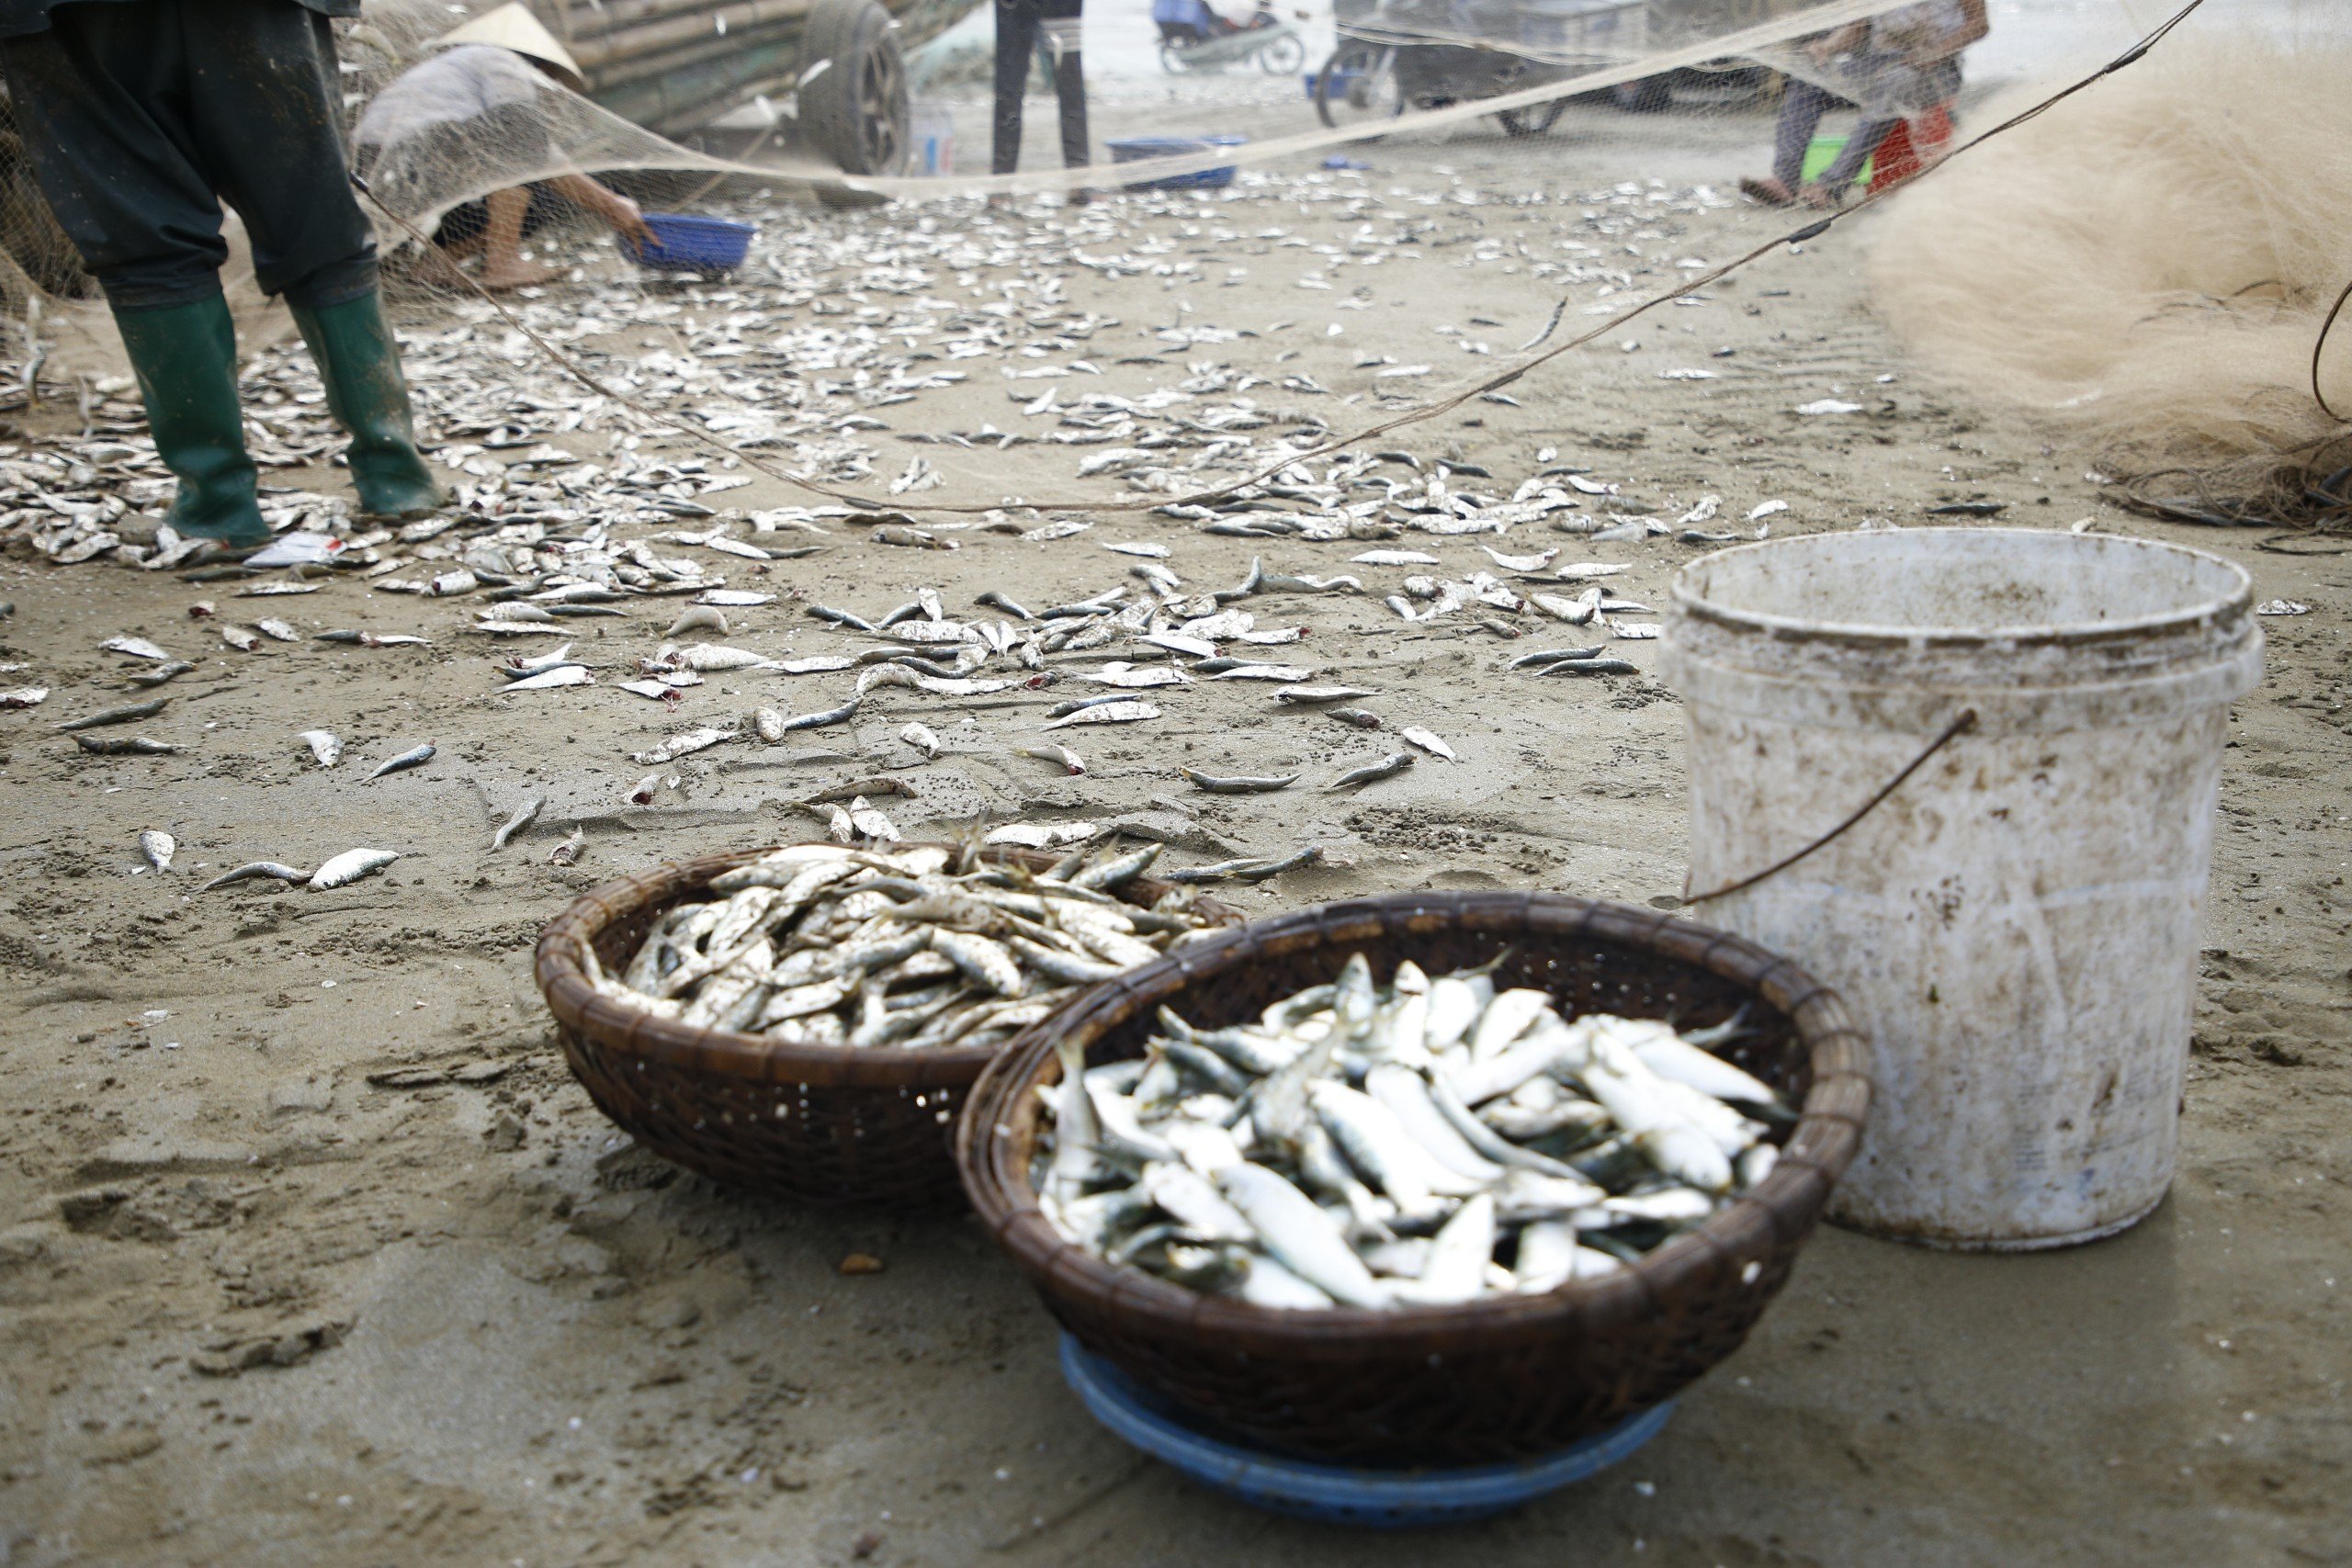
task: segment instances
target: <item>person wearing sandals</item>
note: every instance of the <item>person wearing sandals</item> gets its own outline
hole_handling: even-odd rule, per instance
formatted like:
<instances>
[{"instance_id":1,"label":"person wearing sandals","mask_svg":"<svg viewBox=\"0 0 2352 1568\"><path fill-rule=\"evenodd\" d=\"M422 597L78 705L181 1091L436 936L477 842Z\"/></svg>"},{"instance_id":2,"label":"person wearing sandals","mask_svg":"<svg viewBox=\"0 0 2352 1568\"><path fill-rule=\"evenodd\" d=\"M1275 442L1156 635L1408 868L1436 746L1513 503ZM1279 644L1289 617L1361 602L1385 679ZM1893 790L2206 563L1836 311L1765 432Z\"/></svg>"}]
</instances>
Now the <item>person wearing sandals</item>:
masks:
<instances>
[{"instance_id":1,"label":"person wearing sandals","mask_svg":"<svg viewBox=\"0 0 2352 1568\"><path fill-rule=\"evenodd\" d=\"M1922 0L1804 41L1808 62L1843 90L1838 94L1800 75L1790 75L1776 132L1773 175L1739 182L1744 194L1770 204L1835 209L1884 140L1906 120L1953 100L1960 86L1959 55L1990 31L1984 0ZM1839 103L1849 101L1859 107L1859 123L1829 166L1813 182L1803 181L1804 163L1821 121Z\"/></svg>"}]
</instances>

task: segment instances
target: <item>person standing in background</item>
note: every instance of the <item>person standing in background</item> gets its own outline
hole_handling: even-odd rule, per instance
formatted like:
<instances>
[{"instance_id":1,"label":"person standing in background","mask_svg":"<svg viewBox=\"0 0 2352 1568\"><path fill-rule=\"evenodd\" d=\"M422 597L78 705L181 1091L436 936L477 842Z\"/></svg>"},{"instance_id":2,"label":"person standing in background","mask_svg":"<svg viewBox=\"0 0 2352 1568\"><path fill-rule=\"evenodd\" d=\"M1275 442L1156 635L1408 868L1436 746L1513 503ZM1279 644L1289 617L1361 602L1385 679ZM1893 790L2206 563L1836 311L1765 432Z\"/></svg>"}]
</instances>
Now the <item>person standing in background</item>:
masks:
<instances>
[{"instance_id":1,"label":"person standing in background","mask_svg":"<svg viewBox=\"0 0 2352 1568\"><path fill-rule=\"evenodd\" d=\"M221 202L237 210L251 238L256 280L265 293L284 298L319 367L330 413L352 436L347 459L362 511L369 515L421 516L447 500L416 448L407 390L379 296L376 243L345 174L338 67L329 17L359 15L356 0L0 0L0 63L39 186L110 306L136 377L159 455L179 482L167 522L179 534L237 548L266 543L271 534L258 509L256 468L244 445L233 321L218 276L227 254Z\"/></svg>"},{"instance_id":2,"label":"person standing in background","mask_svg":"<svg viewBox=\"0 0 2352 1568\"><path fill-rule=\"evenodd\" d=\"M1084 168L1091 164L1086 99L1081 60L1082 0L995 0L994 106L992 127L992 171L1001 175L1017 170L1022 139L1023 100L1033 51L1041 41L1052 60L1065 167ZM1091 193L1081 186L1072 193L1072 201L1083 204ZM1004 205L1011 198L991 197L991 205Z\"/></svg>"}]
</instances>

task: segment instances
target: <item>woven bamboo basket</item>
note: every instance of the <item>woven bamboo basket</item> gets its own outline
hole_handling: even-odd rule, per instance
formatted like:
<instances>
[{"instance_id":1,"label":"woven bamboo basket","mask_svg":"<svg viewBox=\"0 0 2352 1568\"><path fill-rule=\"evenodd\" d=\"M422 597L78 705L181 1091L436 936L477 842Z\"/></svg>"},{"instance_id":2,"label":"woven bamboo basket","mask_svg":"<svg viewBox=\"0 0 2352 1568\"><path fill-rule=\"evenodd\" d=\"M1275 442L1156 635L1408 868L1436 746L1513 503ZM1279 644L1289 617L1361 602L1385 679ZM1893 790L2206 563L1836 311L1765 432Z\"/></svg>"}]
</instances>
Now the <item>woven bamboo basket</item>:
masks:
<instances>
[{"instance_id":1,"label":"woven bamboo basket","mask_svg":"<svg viewBox=\"0 0 2352 1568\"><path fill-rule=\"evenodd\" d=\"M1186 1412L1206 1432L1271 1451L1370 1466L1461 1466L1529 1460L1556 1452L1670 1396L1733 1352L1783 1282L1834 1182L1855 1153L1871 1094L1864 1043L1837 995L1792 964L1730 934L1651 912L1551 894L1436 892L1337 903L1226 931L1097 987L1012 1043L980 1080L958 1125L957 1162L974 1207L1063 1325L1083 1345ZM1508 950L1495 983L1547 988L1568 1015L1601 1010L1703 1027L1747 1009L1751 1030L1721 1052L1803 1105L1775 1169L1749 1194L1621 1272L1540 1294L1397 1311L1269 1309L1193 1292L1131 1268L1114 1268L1059 1236L1041 1213L1029 1174L1042 1123L1038 1086L1059 1080L1055 1039L1073 1035L1094 1063L1138 1055L1163 1002L1202 1028L1246 1021L1272 1002L1334 977L1349 954L1363 952L1380 976L1409 957L1432 974L1483 963Z\"/></svg>"},{"instance_id":2,"label":"woven bamboo basket","mask_svg":"<svg viewBox=\"0 0 2352 1568\"><path fill-rule=\"evenodd\" d=\"M718 874L771 852L763 847L674 863L601 885L581 897L544 928L536 951L535 978L554 1017L568 1062L600 1110L642 1145L671 1161L725 1183L814 1204L862 1204L914 1210L956 1207L962 1200L951 1147L954 1117L977 1078L1003 1046L854 1049L686 1025L625 1006L592 987L581 958L590 946L607 973L620 973L661 911L702 892ZM1169 890L1169 883L1138 877L1121 891L1130 902L1149 904ZM1043 870L1056 856L1009 849L989 859ZM1198 907L1215 924L1238 920L1232 909L1204 898Z\"/></svg>"}]
</instances>

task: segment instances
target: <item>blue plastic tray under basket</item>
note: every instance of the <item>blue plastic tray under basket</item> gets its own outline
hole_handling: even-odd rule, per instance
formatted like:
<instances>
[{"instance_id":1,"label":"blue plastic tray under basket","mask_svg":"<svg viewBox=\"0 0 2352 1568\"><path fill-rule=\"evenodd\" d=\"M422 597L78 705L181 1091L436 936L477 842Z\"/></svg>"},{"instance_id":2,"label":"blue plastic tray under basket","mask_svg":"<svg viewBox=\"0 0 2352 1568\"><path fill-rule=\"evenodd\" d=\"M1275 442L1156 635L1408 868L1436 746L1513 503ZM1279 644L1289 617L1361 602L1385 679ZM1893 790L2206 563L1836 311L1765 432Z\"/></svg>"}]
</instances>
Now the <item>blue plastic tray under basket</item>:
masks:
<instances>
[{"instance_id":1,"label":"blue plastic tray under basket","mask_svg":"<svg viewBox=\"0 0 2352 1568\"><path fill-rule=\"evenodd\" d=\"M1106 144L1115 164L1201 153L1245 144L1249 138L1237 135L1215 135L1200 137L1143 137L1109 140ZM1238 169L1232 164L1184 174L1129 182L1125 187L1129 190L1222 188L1232 185Z\"/></svg>"},{"instance_id":2,"label":"blue plastic tray under basket","mask_svg":"<svg viewBox=\"0 0 2352 1568\"><path fill-rule=\"evenodd\" d=\"M1597 1473L1630 1456L1656 1436L1673 1413L1672 1400L1641 1411L1616 1427L1552 1456L1522 1462L1438 1470L1396 1471L1325 1464L1255 1450L1206 1437L1179 1421L1161 1401L1065 1334L1059 1353L1065 1379L1097 1420L1130 1444L1205 1485L1267 1511L1333 1523L1388 1529L1447 1525L1487 1517Z\"/></svg>"},{"instance_id":3,"label":"blue plastic tray under basket","mask_svg":"<svg viewBox=\"0 0 2352 1568\"><path fill-rule=\"evenodd\" d=\"M650 270L685 272L726 272L740 266L746 258L751 242L758 232L756 225L735 220L648 211L641 214L656 243L643 246L626 235L616 236L623 254L635 265Z\"/></svg>"}]
</instances>

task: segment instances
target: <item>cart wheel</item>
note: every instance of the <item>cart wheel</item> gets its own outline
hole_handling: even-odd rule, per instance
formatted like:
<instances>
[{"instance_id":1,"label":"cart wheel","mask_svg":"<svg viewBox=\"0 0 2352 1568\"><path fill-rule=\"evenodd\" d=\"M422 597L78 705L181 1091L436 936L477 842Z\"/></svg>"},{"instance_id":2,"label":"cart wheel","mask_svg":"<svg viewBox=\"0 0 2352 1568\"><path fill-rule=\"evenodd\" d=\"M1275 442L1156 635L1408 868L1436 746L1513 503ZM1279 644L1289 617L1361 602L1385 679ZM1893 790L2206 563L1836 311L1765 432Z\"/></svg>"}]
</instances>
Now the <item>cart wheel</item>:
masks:
<instances>
[{"instance_id":1,"label":"cart wheel","mask_svg":"<svg viewBox=\"0 0 2352 1568\"><path fill-rule=\"evenodd\" d=\"M1317 115L1328 127L1336 130L1353 129L1369 120L1390 120L1402 114L1406 106L1396 70L1396 51L1392 47L1360 41L1343 42L1326 62L1317 74L1315 97Z\"/></svg>"},{"instance_id":2,"label":"cart wheel","mask_svg":"<svg viewBox=\"0 0 2352 1568\"><path fill-rule=\"evenodd\" d=\"M1549 102L1520 108L1498 110L1497 117L1507 135L1513 138L1526 138L1543 134L1550 130L1565 112L1566 99L1555 99Z\"/></svg>"},{"instance_id":3,"label":"cart wheel","mask_svg":"<svg viewBox=\"0 0 2352 1568\"><path fill-rule=\"evenodd\" d=\"M1194 64L1187 56L1189 46L1171 41L1163 41L1159 47L1159 58L1164 72L1172 74L1185 74L1194 71Z\"/></svg>"},{"instance_id":4,"label":"cart wheel","mask_svg":"<svg viewBox=\"0 0 2352 1568\"><path fill-rule=\"evenodd\" d=\"M1306 60L1305 45L1295 34L1285 34L1264 46L1258 53L1258 62L1261 70L1272 75L1283 76L1301 71Z\"/></svg>"},{"instance_id":5,"label":"cart wheel","mask_svg":"<svg viewBox=\"0 0 2352 1568\"><path fill-rule=\"evenodd\" d=\"M848 175L888 175L901 172L910 141L909 99L904 64L895 35L898 24L876 0L817 0L802 36L803 84L798 93L798 120L808 141Z\"/></svg>"}]
</instances>

